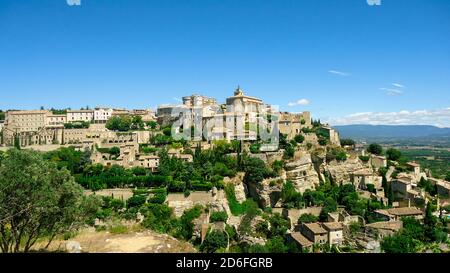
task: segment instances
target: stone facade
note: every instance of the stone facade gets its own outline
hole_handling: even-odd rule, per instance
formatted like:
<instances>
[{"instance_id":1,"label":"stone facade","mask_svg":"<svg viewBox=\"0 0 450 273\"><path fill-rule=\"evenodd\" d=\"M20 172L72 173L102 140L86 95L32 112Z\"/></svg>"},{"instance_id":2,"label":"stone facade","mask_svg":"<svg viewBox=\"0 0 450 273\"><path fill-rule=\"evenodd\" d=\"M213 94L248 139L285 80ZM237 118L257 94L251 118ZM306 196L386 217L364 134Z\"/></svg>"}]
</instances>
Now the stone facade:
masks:
<instances>
[{"instance_id":1,"label":"stone facade","mask_svg":"<svg viewBox=\"0 0 450 273\"><path fill-rule=\"evenodd\" d=\"M294 138L297 135L301 133L301 129L307 127L311 127L311 116L310 112L295 113L281 112L279 118L279 129L280 133L285 134L289 140Z\"/></svg>"},{"instance_id":2,"label":"stone facade","mask_svg":"<svg viewBox=\"0 0 450 273\"><path fill-rule=\"evenodd\" d=\"M67 122L90 122L94 120L94 110L68 110L67 113Z\"/></svg>"}]
</instances>

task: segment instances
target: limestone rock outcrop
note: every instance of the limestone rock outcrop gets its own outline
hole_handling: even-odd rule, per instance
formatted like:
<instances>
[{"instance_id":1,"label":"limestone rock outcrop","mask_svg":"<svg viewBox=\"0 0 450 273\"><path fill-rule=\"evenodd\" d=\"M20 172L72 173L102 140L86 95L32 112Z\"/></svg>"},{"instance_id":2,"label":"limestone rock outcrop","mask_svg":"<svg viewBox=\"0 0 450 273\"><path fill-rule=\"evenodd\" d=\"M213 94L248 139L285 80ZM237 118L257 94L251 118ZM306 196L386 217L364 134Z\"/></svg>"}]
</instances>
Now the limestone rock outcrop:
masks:
<instances>
[{"instance_id":1,"label":"limestone rock outcrop","mask_svg":"<svg viewBox=\"0 0 450 273\"><path fill-rule=\"evenodd\" d=\"M244 175L245 177L245 172L238 172L235 177L231 178L227 177L224 178L224 183L227 184L233 184L235 187L235 194L237 201L242 202L246 200L246 196L248 192L247 186L243 183Z\"/></svg>"},{"instance_id":2,"label":"limestone rock outcrop","mask_svg":"<svg viewBox=\"0 0 450 273\"><path fill-rule=\"evenodd\" d=\"M319 176L314 167L310 154L304 154L297 159L296 161L290 162L285 165L286 174L286 180L292 181L297 191L303 193L307 189L314 189L315 185L318 185L320 181Z\"/></svg>"},{"instance_id":3,"label":"limestone rock outcrop","mask_svg":"<svg viewBox=\"0 0 450 273\"><path fill-rule=\"evenodd\" d=\"M281 192L284 183L284 179L280 177L266 179L259 183L252 183L248 184L249 195L258 200L260 205L264 207L270 206L271 207L275 207L280 200Z\"/></svg>"},{"instance_id":4,"label":"limestone rock outcrop","mask_svg":"<svg viewBox=\"0 0 450 273\"><path fill-rule=\"evenodd\" d=\"M325 173L329 174L334 183L341 184L345 184L350 183L353 179L353 173L367 169L359 160L360 159L354 158L356 159L348 159L344 162L340 162L334 161L329 163L323 167Z\"/></svg>"}]
</instances>

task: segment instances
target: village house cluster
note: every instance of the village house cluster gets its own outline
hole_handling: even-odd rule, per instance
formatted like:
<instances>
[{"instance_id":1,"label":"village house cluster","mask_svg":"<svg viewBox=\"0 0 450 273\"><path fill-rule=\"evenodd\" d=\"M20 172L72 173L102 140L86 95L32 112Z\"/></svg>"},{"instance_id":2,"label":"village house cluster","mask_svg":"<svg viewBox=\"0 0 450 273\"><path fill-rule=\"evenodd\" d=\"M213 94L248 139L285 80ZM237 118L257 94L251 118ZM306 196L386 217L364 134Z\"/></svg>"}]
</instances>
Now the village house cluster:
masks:
<instances>
[{"instance_id":1,"label":"village house cluster","mask_svg":"<svg viewBox=\"0 0 450 273\"><path fill-rule=\"evenodd\" d=\"M302 128L311 126L311 116L309 112L298 113L276 112L269 104L264 104L261 99L245 95L239 86L235 91L233 96L227 98L225 103L219 104L215 98L208 97L195 94L183 97L181 105L160 105L155 113L151 110L136 110L116 109L105 107L97 107L93 109L66 110L63 114L54 112L50 110L10 110L6 112L5 120L0 123L1 139L0 145L6 147L17 145L24 147L32 147L39 150L53 149L57 146L73 146L79 149L89 148L93 150L92 157L93 163L99 163L105 165L118 165L126 167L143 167L156 171L159 164L159 157L154 154L145 154L140 152L139 145L148 144L151 137L155 134L154 130L133 130L122 132L108 130L105 125L110 118L116 116L140 116L145 123L151 121L158 122L161 127L174 123L181 118L173 114L181 111L190 118L200 120L201 129L209 123L210 127L209 140L204 142L201 134L192 141L192 147L196 146L199 141L203 147L209 147L214 140L224 139L228 141L235 139L250 141L257 139L257 130L250 125L260 118L260 112L282 117L276 124L280 132L287 135L290 140L300 132ZM168 153L188 161L192 160L191 156L172 149ZM113 147L120 147L120 155L113 157L107 153L100 152ZM260 150L276 151L278 146L265 145ZM336 131L329 127L333 140L338 142L339 138ZM233 127L215 126L217 124L231 124ZM316 141L314 133L306 138Z\"/></svg>"},{"instance_id":2,"label":"village house cluster","mask_svg":"<svg viewBox=\"0 0 450 273\"><path fill-rule=\"evenodd\" d=\"M118 165L126 168L141 167L157 173L160 162L157 150L150 142L155 136L162 135L164 127L174 129L173 124L184 125L182 117L192 120L202 129L209 128L206 134L197 134L194 125L194 138L187 141L186 147L208 149L214 146L215 140L241 140L242 149L248 152L252 144L259 141L257 124L262 120L268 124L275 124L280 133L286 136L287 142L293 141L299 134L303 138L289 159L285 161L278 177L265 179L257 184L243 183L244 173L239 173L234 177L224 177L223 182L234 184L237 201L244 202L247 196L255 197L261 207L269 207L291 221L291 228L288 232L288 238L304 250L312 250L315 245L339 246L356 236L350 236L352 223L359 223L363 228L362 240L370 248L370 242L392 234L402 228L402 217L409 216L422 220L425 212L412 204L428 203L431 199L418 184L424 178L434 185L440 195L450 195L450 183L433 177L416 162L407 162L405 171L397 172L394 160L388 166L388 159L384 156L369 154L357 144L349 146L342 145L338 132L326 124L313 125L310 112L293 113L282 112L258 98L245 95L240 86L222 104L213 98L195 94L183 97L180 105L160 105L155 113L150 110L130 110L99 107L92 109L68 110L62 114L47 110L10 110L6 112L5 120L0 123L2 149L17 145L44 151L71 146L77 149L90 149L92 163L107 166ZM280 198L283 182L290 181L299 193L314 189L323 181L331 181L337 185L352 184L360 197L388 205L388 197L383 186L383 178L380 173L381 168L386 170L386 181L391 185L396 200L389 209L376 210L377 217L383 221L367 224L361 216L351 215L341 207L337 212L329 213L327 221L308 223L297 223L299 217L307 213L319 217L322 207L293 208L288 209L281 206ZM185 196L181 194L169 194L166 201L178 217L186 210L198 204L211 206L211 211L226 211L229 216L227 224L237 227L242 219L232 215L223 191L213 188L212 192L198 192ZM268 142L260 145L256 151L249 152L248 156L261 159L268 167L276 161L284 161L284 150ZM139 116L145 127L121 131L110 130L105 126L112 117ZM209 222L209 215L196 220L195 230L203 240L209 227L223 229L224 225ZM168 155L190 163L194 155L184 152L184 147L169 147ZM345 160L329 159L332 149L344 150ZM253 243L263 243L260 238L244 238ZM320 144L319 137L327 137L325 145ZM237 153L228 153L233 157L237 157ZM323 135L317 134L318 127ZM189 127L182 131L191 131Z\"/></svg>"}]
</instances>

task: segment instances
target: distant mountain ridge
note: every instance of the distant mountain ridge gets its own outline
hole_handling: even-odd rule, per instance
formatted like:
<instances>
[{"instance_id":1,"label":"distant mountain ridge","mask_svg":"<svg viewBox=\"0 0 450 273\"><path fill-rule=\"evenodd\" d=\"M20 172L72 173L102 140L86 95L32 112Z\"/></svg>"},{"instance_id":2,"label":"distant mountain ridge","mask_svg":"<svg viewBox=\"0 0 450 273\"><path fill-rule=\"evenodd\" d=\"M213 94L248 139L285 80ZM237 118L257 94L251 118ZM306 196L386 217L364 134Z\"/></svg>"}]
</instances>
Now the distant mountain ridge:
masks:
<instances>
[{"instance_id":1,"label":"distant mountain ridge","mask_svg":"<svg viewBox=\"0 0 450 273\"><path fill-rule=\"evenodd\" d=\"M365 139L382 138L413 138L436 137L450 137L450 128L440 128L435 126L425 125L362 125L352 125L332 126L337 129L340 134L341 138L361 138Z\"/></svg>"}]
</instances>

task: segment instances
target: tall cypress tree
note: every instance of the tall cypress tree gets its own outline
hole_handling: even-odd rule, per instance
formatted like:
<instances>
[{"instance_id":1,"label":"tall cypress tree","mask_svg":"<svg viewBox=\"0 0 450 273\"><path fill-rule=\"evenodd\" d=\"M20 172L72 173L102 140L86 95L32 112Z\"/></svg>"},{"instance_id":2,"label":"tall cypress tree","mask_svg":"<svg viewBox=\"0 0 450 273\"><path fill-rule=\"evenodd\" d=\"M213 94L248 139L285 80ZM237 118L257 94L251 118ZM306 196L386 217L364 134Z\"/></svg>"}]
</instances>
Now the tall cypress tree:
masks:
<instances>
[{"instance_id":1,"label":"tall cypress tree","mask_svg":"<svg viewBox=\"0 0 450 273\"><path fill-rule=\"evenodd\" d=\"M390 206L392 206L394 199L394 194L393 189L391 184L388 184L388 194L387 192L388 204Z\"/></svg>"},{"instance_id":2,"label":"tall cypress tree","mask_svg":"<svg viewBox=\"0 0 450 273\"><path fill-rule=\"evenodd\" d=\"M388 182L387 184L387 179L385 175L383 175L382 178L382 186L385 192L387 192Z\"/></svg>"},{"instance_id":3,"label":"tall cypress tree","mask_svg":"<svg viewBox=\"0 0 450 273\"><path fill-rule=\"evenodd\" d=\"M19 137L17 134L14 134L14 147L18 149L21 149Z\"/></svg>"}]
</instances>

